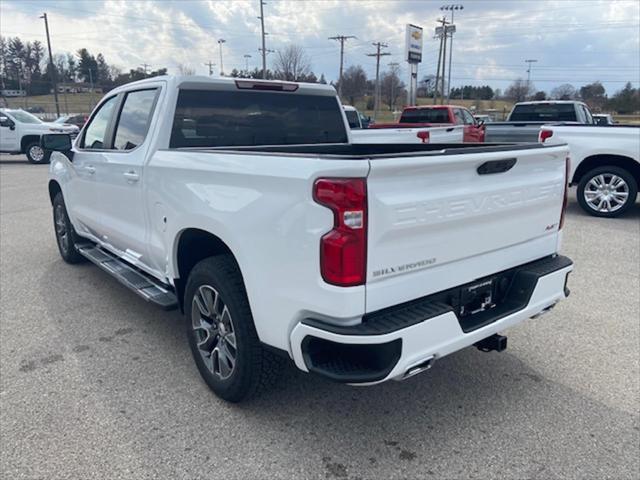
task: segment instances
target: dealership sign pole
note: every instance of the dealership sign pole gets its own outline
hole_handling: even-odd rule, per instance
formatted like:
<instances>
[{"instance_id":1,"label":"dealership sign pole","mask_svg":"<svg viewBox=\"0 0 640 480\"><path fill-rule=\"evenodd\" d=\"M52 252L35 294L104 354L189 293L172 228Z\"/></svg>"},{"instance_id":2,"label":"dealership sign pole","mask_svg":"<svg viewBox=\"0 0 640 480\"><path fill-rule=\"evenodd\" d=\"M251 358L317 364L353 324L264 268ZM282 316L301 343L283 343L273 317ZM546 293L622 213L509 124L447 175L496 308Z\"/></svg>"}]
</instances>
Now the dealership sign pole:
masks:
<instances>
[{"instance_id":1,"label":"dealership sign pole","mask_svg":"<svg viewBox=\"0 0 640 480\"><path fill-rule=\"evenodd\" d=\"M417 101L417 75L418 65L422 60L423 32L423 28L410 24L406 24L406 60L409 64L410 70L410 78L408 96L408 105L416 105Z\"/></svg>"}]
</instances>

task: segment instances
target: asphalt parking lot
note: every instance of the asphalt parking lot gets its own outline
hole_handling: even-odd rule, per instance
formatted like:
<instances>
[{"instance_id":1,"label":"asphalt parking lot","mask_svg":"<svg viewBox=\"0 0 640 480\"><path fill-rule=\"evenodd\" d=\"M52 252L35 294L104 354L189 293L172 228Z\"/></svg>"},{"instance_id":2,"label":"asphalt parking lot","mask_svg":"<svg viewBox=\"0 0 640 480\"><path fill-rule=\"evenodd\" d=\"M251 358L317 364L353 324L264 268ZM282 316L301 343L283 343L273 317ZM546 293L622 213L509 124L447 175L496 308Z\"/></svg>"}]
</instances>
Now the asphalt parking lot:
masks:
<instances>
[{"instance_id":1,"label":"asphalt parking lot","mask_svg":"<svg viewBox=\"0 0 640 480\"><path fill-rule=\"evenodd\" d=\"M573 295L548 315L508 330L509 348L505 353L481 353L472 347L438 361L432 370L402 382L361 389L339 385L288 368L277 387L247 404L236 406L219 401L202 382L188 350L179 313L159 311L91 265L69 266L60 259L55 242L46 187L47 166L30 166L19 157L0 156L0 440L1 444L0 475L4 479L37 478L219 478L223 479L288 478L340 479L445 478L639 478L640 467L640 204L626 217L613 220L591 218L581 211L572 195L564 236L564 252L577 264L569 282Z\"/></svg>"}]
</instances>

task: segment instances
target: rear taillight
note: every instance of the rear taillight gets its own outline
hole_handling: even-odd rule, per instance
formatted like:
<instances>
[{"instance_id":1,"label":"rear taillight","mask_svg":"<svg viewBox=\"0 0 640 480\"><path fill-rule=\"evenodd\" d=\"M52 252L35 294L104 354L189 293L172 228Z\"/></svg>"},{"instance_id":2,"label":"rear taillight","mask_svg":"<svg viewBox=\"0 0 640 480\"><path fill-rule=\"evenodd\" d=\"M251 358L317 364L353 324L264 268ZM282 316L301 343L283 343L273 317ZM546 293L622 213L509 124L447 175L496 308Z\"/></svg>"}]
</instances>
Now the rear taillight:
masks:
<instances>
[{"instance_id":1,"label":"rear taillight","mask_svg":"<svg viewBox=\"0 0 640 480\"><path fill-rule=\"evenodd\" d=\"M539 143L544 143L546 139L547 139L553 136L553 131L551 130L541 130L539 133Z\"/></svg>"},{"instance_id":2,"label":"rear taillight","mask_svg":"<svg viewBox=\"0 0 640 480\"><path fill-rule=\"evenodd\" d=\"M570 157L566 157L565 162L565 166L564 189L564 194L563 203L559 225L559 229L562 229L564 225L566 211L568 204L568 191L569 187L570 165Z\"/></svg>"},{"instance_id":3,"label":"rear taillight","mask_svg":"<svg viewBox=\"0 0 640 480\"><path fill-rule=\"evenodd\" d=\"M315 182L313 195L316 202L331 209L334 215L334 228L323 236L320 243L320 264L322 277L327 283L339 286L354 286L364 284L366 279L367 216L367 203L366 180L361 178L322 178Z\"/></svg>"}]
</instances>

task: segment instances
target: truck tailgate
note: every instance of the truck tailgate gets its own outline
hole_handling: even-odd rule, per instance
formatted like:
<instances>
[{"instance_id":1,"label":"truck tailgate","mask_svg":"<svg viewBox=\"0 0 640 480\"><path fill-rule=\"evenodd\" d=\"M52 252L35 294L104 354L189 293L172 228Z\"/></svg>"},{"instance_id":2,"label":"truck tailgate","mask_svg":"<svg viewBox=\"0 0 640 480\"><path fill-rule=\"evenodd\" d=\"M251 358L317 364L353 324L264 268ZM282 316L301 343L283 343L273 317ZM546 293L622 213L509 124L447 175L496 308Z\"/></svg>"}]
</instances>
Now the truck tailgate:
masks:
<instances>
[{"instance_id":1,"label":"truck tailgate","mask_svg":"<svg viewBox=\"0 0 640 480\"><path fill-rule=\"evenodd\" d=\"M369 201L366 310L370 312L437 292L553 254L557 251L559 236L559 223L563 201L565 169L568 148L563 145L555 147L514 147L508 150L469 153L450 151L437 155L371 159L367 184Z\"/></svg>"},{"instance_id":2,"label":"truck tailgate","mask_svg":"<svg viewBox=\"0 0 640 480\"><path fill-rule=\"evenodd\" d=\"M351 130L351 143L358 144L372 144L376 143L381 144L396 143L400 144L419 143L461 143L463 140L464 126L460 125L453 126L409 128L391 128ZM421 132L429 132L428 140L423 141L422 137L417 135Z\"/></svg>"}]
</instances>

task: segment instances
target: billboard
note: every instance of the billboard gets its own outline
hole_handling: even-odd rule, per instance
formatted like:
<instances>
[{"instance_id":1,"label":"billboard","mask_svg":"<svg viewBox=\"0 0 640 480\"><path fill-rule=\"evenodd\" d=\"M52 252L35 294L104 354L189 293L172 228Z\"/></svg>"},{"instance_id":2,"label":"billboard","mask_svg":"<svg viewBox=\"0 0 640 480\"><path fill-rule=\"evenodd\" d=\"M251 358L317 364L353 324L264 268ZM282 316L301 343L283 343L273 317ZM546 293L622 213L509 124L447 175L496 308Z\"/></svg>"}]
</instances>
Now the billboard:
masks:
<instances>
[{"instance_id":1,"label":"billboard","mask_svg":"<svg viewBox=\"0 0 640 480\"><path fill-rule=\"evenodd\" d=\"M406 24L406 60L410 63L420 63L422 60L423 32L423 28L410 24Z\"/></svg>"}]
</instances>

